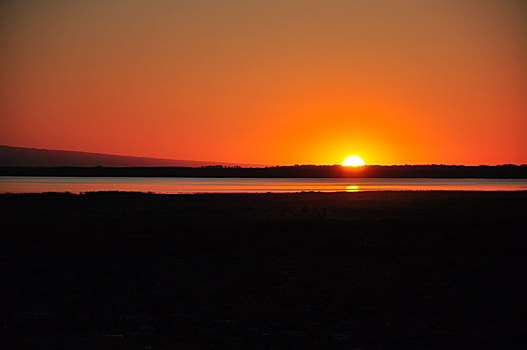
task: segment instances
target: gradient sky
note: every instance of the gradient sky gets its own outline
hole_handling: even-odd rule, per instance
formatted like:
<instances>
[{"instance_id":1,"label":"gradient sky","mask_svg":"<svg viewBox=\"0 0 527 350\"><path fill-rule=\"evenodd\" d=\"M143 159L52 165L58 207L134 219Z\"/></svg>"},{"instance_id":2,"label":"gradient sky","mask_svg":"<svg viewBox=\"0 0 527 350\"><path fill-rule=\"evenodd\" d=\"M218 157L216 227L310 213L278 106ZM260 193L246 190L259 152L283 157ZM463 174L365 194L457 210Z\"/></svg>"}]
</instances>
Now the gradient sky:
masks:
<instances>
[{"instance_id":1,"label":"gradient sky","mask_svg":"<svg viewBox=\"0 0 527 350\"><path fill-rule=\"evenodd\" d=\"M0 7L0 144L19 146L170 158L265 164L339 164L348 154L359 154L368 164L482 164L527 163L527 3L522 0L465 0L251 1L247 0L219 1L90 0L24 1L1 1Z\"/></svg>"}]
</instances>

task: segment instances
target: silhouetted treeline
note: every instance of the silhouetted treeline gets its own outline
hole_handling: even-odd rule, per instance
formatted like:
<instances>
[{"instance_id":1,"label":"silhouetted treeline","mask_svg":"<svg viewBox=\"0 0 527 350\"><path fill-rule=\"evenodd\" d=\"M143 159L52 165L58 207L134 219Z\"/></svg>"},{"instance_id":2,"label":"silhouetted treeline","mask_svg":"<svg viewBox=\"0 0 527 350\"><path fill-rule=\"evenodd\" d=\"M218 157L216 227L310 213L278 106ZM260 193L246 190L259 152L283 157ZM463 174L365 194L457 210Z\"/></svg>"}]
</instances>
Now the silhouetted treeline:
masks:
<instances>
[{"instance_id":1,"label":"silhouetted treeline","mask_svg":"<svg viewBox=\"0 0 527 350\"><path fill-rule=\"evenodd\" d=\"M347 177L380 178L527 178L527 164L521 165L479 166L418 165L386 166L373 165L354 168L337 165L325 166L306 165L296 166L282 166L258 168L225 167L221 166L195 168L191 167L0 167L0 176L54 176L121 177L234 177L257 178L338 178Z\"/></svg>"}]
</instances>

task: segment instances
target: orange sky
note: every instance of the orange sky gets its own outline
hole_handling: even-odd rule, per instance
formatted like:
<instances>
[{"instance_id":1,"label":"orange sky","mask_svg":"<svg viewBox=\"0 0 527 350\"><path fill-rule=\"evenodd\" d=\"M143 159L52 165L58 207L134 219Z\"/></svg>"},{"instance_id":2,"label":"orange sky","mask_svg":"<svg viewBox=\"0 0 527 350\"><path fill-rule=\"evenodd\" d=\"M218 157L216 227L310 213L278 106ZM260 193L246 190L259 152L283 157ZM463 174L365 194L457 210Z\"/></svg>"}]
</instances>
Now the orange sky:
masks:
<instances>
[{"instance_id":1,"label":"orange sky","mask_svg":"<svg viewBox=\"0 0 527 350\"><path fill-rule=\"evenodd\" d=\"M527 163L527 4L521 0L453 0L261 1L152 1L148 0L36 1L3 1L0 8L0 144L19 146L170 158L265 164L339 164L347 155L358 154L369 164L482 164Z\"/></svg>"}]
</instances>

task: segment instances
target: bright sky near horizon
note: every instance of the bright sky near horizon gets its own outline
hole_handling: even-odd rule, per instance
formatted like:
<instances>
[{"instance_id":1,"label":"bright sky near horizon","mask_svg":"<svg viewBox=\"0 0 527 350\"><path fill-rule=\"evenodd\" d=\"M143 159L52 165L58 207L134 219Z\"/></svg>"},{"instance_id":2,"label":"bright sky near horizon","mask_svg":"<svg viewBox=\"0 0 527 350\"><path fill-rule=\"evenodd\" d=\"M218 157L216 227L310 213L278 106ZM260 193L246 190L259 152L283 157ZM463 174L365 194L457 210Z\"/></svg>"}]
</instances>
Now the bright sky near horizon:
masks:
<instances>
[{"instance_id":1,"label":"bright sky near horizon","mask_svg":"<svg viewBox=\"0 0 527 350\"><path fill-rule=\"evenodd\" d=\"M170 158L278 165L295 164L340 164L348 155L357 154L368 164L480 164L527 163L527 2L520 0L416 0L298 1L196 0L170 1L135 0L51 1L2 1L0 3L0 144L17 146Z\"/></svg>"}]
</instances>

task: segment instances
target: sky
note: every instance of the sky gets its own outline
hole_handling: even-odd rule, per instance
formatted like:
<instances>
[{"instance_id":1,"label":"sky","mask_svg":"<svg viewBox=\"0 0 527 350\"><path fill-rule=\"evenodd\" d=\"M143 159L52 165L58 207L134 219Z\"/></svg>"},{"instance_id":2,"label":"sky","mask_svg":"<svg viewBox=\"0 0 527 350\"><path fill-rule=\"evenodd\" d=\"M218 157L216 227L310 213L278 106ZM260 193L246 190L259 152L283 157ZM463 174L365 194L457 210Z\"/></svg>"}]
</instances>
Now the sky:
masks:
<instances>
[{"instance_id":1,"label":"sky","mask_svg":"<svg viewBox=\"0 0 527 350\"><path fill-rule=\"evenodd\" d=\"M367 164L527 164L527 2L520 0L342 0L306 1L194 0L183 1L153 0L101 0L13 1L0 1L0 143L5 145L181 159L274 165L309 164L336 164L352 153L361 156Z\"/></svg>"}]
</instances>

